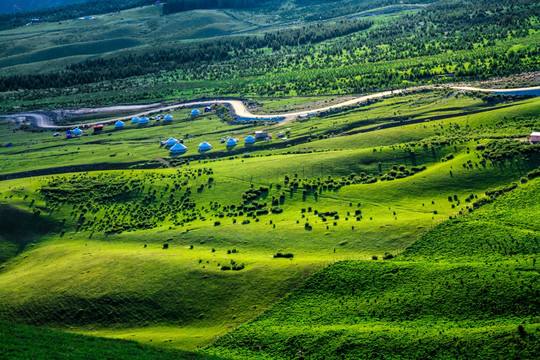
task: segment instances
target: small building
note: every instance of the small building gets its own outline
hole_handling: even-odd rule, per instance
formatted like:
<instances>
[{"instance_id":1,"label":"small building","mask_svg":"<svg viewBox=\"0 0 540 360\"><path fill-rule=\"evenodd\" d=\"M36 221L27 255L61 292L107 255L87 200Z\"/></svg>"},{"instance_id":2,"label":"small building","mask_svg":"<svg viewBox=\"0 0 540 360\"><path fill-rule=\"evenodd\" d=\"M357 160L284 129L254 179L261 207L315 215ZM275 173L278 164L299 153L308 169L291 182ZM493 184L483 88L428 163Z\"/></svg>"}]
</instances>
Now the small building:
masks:
<instances>
[{"instance_id":1,"label":"small building","mask_svg":"<svg viewBox=\"0 0 540 360\"><path fill-rule=\"evenodd\" d=\"M83 131L77 128L73 130L72 133L73 135L77 136L81 136L83 133Z\"/></svg>"},{"instance_id":2,"label":"small building","mask_svg":"<svg viewBox=\"0 0 540 360\"><path fill-rule=\"evenodd\" d=\"M169 139L165 141L165 145L168 146L173 146L178 143L178 140L172 137L169 138Z\"/></svg>"},{"instance_id":3,"label":"small building","mask_svg":"<svg viewBox=\"0 0 540 360\"><path fill-rule=\"evenodd\" d=\"M191 112L191 116L198 116L200 115L200 111L197 109L193 109Z\"/></svg>"},{"instance_id":4,"label":"small building","mask_svg":"<svg viewBox=\"0 0 540 360\"><path fill-rule=\"evenodd\" d=\"M173 120L173 116L172 116L169 114L167 114L163 119L164 122L169 122Z\"/></svg>"},{"instance_id":5,"label":"small building","mask_svg":"<svg viewBox=\"0 0 540 360\"><path fill-rule=\"evenodd\" d=\"M136 116L134 117L133 117L131 122L133 123L131 124L138 124L140 122L140 118Z\"/></svg>"},{"instance_id":6,"label":"small building","mask_svg":"<svg viewBox=\"0 0 540 360\"><path fill-rule=\"evenodd\" d=\"M140 118L139 124L141 125L145 125L149 123L149 119L145 117L141 117L143 118Z\"/></svg>"},{"instance_id":7,"label":"small building","mask_svg":"<svg viewBox=\"0 0 540 360\"><path fill-rule=\"evenodd\" d=\"M271 137L267 131L256 131L255 134L255 139L258 140L264 140L270 137Z\"/></svg>"},{"instance_id":8,"label":"small building","mask_svg":"<svg viewBox=\"0 0 540 360\"><path fill-rule=\"evenodd\" d=\"M530 141L533 143L540 143L540 132L532 132L530 136Z\"/></svg>"},{"instance_id":9,"label":"small building","mask_svg":"<svg viewBox=\"0 0 540 360\"><path fill-rule=\"evenodd\" d=\"M256 140L252 135L248 135L245 139L245 144L252 144L256 142Z\"/></svg>"},{"instance_id":10,"label":"small building","mask_svg":"<svg viewBox=\"0 0 540 360\"><path fill-rule=\"evenodd\" d=\"M93 127L94 132L100 132L102 131L104 126L100 124L97 124L97 125Z\"/></svg>"},{"instance_id":11,"label":"small building","mask_svg":"<svg viewBox=\"0 0 540 360\"><path fill-rule=\"evenodd\" d=\"M120 129L124 128L125 125L124 122L123 122L119 120L119 122L118 120L115 124L115 129Z\"/></svg>"},{"instance_id":12,"label":"small building","mask_svg":"<svg viewBox=\"0 0 540 360\"><path fill-rule=\"evenodd\" d=\"M55 137L60 136L60 134L61 133L57 132L52 135Z\"/></svg>"},{"instance_id":13,"label":"small building","mask_svg":"<svg viewBox=\"0 0 540 360\"><path fill-rule=\"evenodd\" d=\"M204 111L205 113L210 112L211 112L212 108L210 106L206 106L208 107L205 107Z\"/></svg>"},{"instance_id":14,"label":"small building","mask_svg":"<svg viewBox=\"0 0 540 360\"><path fill-rule=\"evenodd\" d=\"M199 149L200 152L208 151L212 149L212 148L211 144L205 141L200 144L198 149Z\"/></svg>"},{"instance_id":15,"label":"small building","mask_svg":"<svg viewBox=\"0 0 540 360\"><path fill-rule=\"evenodd\" d=\"M226 146L229 147L233 147L237 145L237 140L232 138L229 138L226 143Z\"/></svg>"},{"instance_id":16,"label":"small building","mask_svg":"<svg viewBox=\"0 0 540 360\"><path fill-rule=\"evenodd\" d=\"M178 143L175 144L175 145L171 147L170 152L172 154L181 154L187 152L187 147L182 144Z\"/></svg>"}]
</instances>

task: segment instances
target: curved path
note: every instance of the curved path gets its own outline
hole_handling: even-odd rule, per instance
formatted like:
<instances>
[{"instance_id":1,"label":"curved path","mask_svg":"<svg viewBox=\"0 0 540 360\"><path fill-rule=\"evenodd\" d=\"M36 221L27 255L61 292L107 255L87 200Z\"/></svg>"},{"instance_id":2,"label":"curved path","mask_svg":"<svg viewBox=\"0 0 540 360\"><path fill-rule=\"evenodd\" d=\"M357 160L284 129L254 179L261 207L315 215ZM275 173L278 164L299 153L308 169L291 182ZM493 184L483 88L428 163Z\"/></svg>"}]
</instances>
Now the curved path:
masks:
<instances>
[{"instance_id":1,"label":"curved path","mask_svg":"<svg viewBox=\"0 0 540 360\"><path fill-rule=\"evenodd\" d=\"M98 121L102 124L117 122L119 120L126 121L130 121L133 116L143 117L160 112L166 112L182 108L187 108L201 106L201 107L210 106L216 104L221 104L229 106L233 116L248 120L282 120L282 122L288 122L300 117L308 116L338 108L356 105L372 99L382 98L414 90L425 88L443 88L445 87L461 91L474 91L487 92L495 94L540 96L540 86L528 88L506 89L483 89L471 87L459 86L423 86L406 89L401 89L381 92L363 96L344 102L322 108L304 111L280 114L268 115L261 115L251 114L242 101L238 99L228 100L219 100L197 101L183 103L163 106L154 108L127 116L102 121ZM95 125L99 122L80 124L64 125L55 125L51 118L46 115L38 113L23 113L5 116L1 116L13 119L24 117L32 122L35 127L46 129L71 129L77 126L84 125ZM140 110L141 106L115 106L100 109L95 111L126 110L132 109Z\"/></svg>"}]
</instances>

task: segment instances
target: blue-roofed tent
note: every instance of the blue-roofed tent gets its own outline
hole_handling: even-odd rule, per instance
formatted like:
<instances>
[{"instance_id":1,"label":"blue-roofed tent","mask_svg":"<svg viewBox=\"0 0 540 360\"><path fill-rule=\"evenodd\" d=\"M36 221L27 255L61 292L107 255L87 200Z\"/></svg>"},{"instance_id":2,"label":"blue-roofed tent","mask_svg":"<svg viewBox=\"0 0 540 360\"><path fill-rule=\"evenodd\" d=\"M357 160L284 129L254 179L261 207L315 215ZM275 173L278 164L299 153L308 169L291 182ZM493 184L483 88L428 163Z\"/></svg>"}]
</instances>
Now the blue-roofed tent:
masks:
<instances>
[{"instance_id":1,"label":"blue-roofed tent","mask_svg":"<svg viewBox=\"0 0 540 360\"><path fill-rule=\"evenodd\" d=\"M211 110L212 110L210 106L206 106L208 107L205 107L204 112L206 113L207 112L211 112Z\"/></svg>"},{"instance_id":2,"label":"blue-roofed tent","mask_svg":"<svg viewBox=\"0 0 540 360\"><path fill-rule=\"evenodd\" d=\"M178 143L175 144L175 145L171 147L170 152L172 154L179 154L184 153L187 151L187 147L182 144Z\"/></svg>"},{"instance_id":3,"label":"blue-roofed tent","mask_svg":"<svg viewBox=\"0 0 540 360\"><path fill-rule=\"evenodd\" d=\"M248 135L245 139L245 144L251 144L255 143L256 140L255 139L252 135Z\"/></svg>"},{"instance_id":4,"label":"blue-roofed tent","mask_svg":"<svg viewBox=\"0 0 540 360\"><path fill-rule=\"evenodd\" d=\"M136 116L132 118L132 123L135 124L140 122L140 118Z\"/></svg>"},{"instance_id":5,"label":"blue-roofed tent","mask_svg":"<svg viewBox=\"0 0 540 360\"><path fill-rule=\"evenodd\" d=\"M199 151L207 151L212 149L211 143L210 145L208 142L202 142L199 146Z\"/></svg>"},{"instance_id":6,"label":"blue-roofed tent","mask_svg":"<svg viewBox=\"0 0 540 360\"><path fill-rule=\"evenodd\" d=\"M234 138L229 138L226 143L226 146L230 147L232 146L236 146L237 144L237 140L233 139Z\"/></svg>"},{"instance_id":7,"label":"blue-roofed tent","mask_svg":"<svg viewBox=\"0 0 540 360\"><path fill-rule=\"evenodd\" d=\"M172 146L178 143L178 140L172 137L170 138L169 139L165 141L165 145L168 146Z\"/></svg>"},{"instance_id":8,"label":"blue-roofed tent","mask_svg":"<svg viewBox=\"0 0 540 360\"><path fill-rule=\"evenodd\" d=\"M196 116L200 115L200 111L197 109L193 109L191 112L191 116Z\"/></svg>"},{"instance_id":9,"label":"blue-roofed tent","mask_svg":"<svg viewBox=\"0 0 540 360\"><path fill-rule=\"evenodd\" d=\"M168 114L164 117L163 121L171 121L173 120L173 116L172 116L169 114Z\"/></svg>"},{"instance_id":10,"label":"blue-roofed tent","mask_svg":"<svg viewBox=\"0 0 540 360\"><path fill-rule=\"evenodd\" d=\"M73 130L73 135L78 136L82 135L83 133L83 131L77 128Z\"/></svg>"},{"instance_id":11,"label":"blue-roofed tent","mask_svg":"<svg viewBox=\"0 0 540 360\"><path fill-rule=\"evenodd\" d=\"M149 123L149 119L145 117L141 117L143 118L140 118L139 124L147 124Z\"/></svg>"},{"instance_id":12,"label":"blue-roofed tent","mask_svg":"<svg viewBox=\"0 0 540 360\"><path fill-rule=\"evenodd\" d=\"M115 128L118 129L123 128L125 124L123 123L125 122L123 122L119 120L119 122L118 120L115 124Z\"/></svg>"}]
</instances>

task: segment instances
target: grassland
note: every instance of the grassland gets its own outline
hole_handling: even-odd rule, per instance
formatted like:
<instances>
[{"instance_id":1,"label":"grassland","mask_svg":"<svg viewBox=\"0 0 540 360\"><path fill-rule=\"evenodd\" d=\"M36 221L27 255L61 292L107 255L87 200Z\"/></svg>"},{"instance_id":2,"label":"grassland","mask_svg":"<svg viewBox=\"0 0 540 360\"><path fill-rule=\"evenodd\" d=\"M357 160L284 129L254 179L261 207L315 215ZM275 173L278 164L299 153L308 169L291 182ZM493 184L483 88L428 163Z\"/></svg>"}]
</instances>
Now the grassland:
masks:
<instances>
[{"instance_id":1,"label":"grassland","mask_svg":"<svg viewBox=\"0 0 540 360\"><path fill-rule=\"evenodd\" d=\"M526 357L534 343L533 299L537 287L533 271L517 270L534 262L536 228L524 226L535 219L534 196L512 217L506 207L516 207L537 188L538 180L526 181L497 201L475 211L475 204L494 200L493 190L510 187L539 166L538 147L507 138L523 138L538 126L539 99L490 103L477 96L436 90L391 97L369 105L286 124L226 124L214 112L192 119L186 109L174 113L174 123L141 128L127 124L123 131L106 127L102 134L72 139L53 138L51 132L16 132L4 121L0 142L13 142L12 148L0 148L4 180L0 182L0 208L3 214L15 214L1 233L0 318L91 335L134 340L159 347L199 350L227 358L289 358L299 351L320 358L342 353L351 357L376 355L372 347L348 349L344 342L379 344L392 331L397 339L380 348L381 354L410 354L420 332L424 343L415 354L420 358L433 349L440 357L457 350L454 336L477 358L486 355L488 341L501 336L489 352ZM476 227L493 231L494 240L485 243L456 235L454 244L445 235ZM183 138L188 154L173 158L158 142L171 136ZM272 132L275 140L244 148L242 137L262 129ZM506 228L515 239L506 238L499 224L488 219L502 203ZM500 306L489 310L498 285L507 290ZM241 139L236 149L228 152L219 139L231 136ZM472 305L466 302L484 285L491 290ZM215 148L204 154L196 154L197 144L209 140ZM459 293L460 278L470 278L471 271L480 275ZM513 278L517 271L527 292L519 295ZM307 333L318 339L308 345L303 341ZM22 170L36 172L6 180ZM278 316L290 310L290 323ZM438 283L436 297L426 290ZM279 133L288 133L286 142L275 138ZM371 262L392 255L398 260ZM515 332L523 320L525 334ZM362 278L381 281L357 283ZM457 306L467 311L459 316ZM444 309L435 305L444 300ZM353 284L344 289L341 282Z\"/></svg>"},{"instance_id":2,"label":"grassland","mask_svg":"<svg viewBox=\"0 0 540 360\"><path fill-rule=\"evenodd\" d=\"M112 358L117 359L121 358L138 359L182 359L191 360L206 359L210 360L219 358L178 351L165 350L154 347L146 346L130 341L124 341L69 334L63 332L45 329L41 329L0 321L0 357L8 359L29 359L42 360L54 358L59 359L97 359Z\"/></svg>"}]
</instances>

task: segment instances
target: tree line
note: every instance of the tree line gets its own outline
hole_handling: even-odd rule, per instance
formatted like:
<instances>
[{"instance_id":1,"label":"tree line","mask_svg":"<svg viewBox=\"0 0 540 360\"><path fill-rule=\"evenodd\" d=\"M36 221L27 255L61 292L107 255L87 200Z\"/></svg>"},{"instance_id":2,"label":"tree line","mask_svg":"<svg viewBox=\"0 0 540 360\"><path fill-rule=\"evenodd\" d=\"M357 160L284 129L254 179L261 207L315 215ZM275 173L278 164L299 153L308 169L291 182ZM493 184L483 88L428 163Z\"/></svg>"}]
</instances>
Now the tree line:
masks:
<instances>
[{"instance_id":1,"label":"tree line","mask_svg":"<svg viewBox=\"0 0 540 360\"><path fill-rule=\"evenodd\" d=\"M163 14L167 15L170 14L192 10L199 9L248 9L257 7L269 2L271 0L168 0L163 6Z\"/></svg>"}]
</instances>

